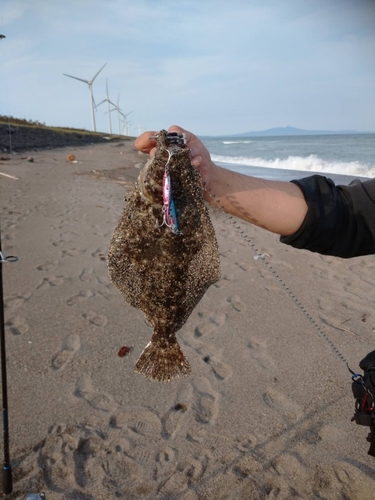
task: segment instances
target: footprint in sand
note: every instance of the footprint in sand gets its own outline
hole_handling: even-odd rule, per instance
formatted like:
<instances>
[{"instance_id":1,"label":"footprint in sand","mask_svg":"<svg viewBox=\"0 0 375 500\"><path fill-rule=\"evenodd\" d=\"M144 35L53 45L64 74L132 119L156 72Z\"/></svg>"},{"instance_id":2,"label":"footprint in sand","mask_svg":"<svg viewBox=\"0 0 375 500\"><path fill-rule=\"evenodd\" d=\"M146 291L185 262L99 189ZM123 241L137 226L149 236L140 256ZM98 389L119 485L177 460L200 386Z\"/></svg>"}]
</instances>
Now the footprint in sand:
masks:
<instances>
[{"instance_id":1,"label":"footprint in sand","mask_svg":"<svg viewBox=\"0 0 375 500\"><path fill-rule=\"evenodd\" d=\"M239 440L238 445L237 443L236 448L240 451L244 453L247 453L253 449L257 443L257 441L256 437L252 435L249 435L243 439Z\"/></svg>"},{"instance_id":2,"label":"footprint in sand","mask_svg":"<svg viewBox=\"0 0 375 500\"><path fill-rule=\"evenodd\" d=\"M91 257L99 258L101 260L105 261L106 259L106 253L102 249L98 248L91 254L93 256Z\"/></svg>"},{"instance_id":3,"label":"footprint in sand","mask_svg":"<svg viewBox=\"0 0 375 500\"><path fill-rule=\"evenodd\" d=\"M181 387L183 388L178 391L174 404L165 414L162 418L162 435L164 439L173 440L180 433L186 433L186 423L189 417L192 405L191 404L193 393L193 386L189 383Z\"/></svg>"},{"instance_id":4,"label":"footprint in sand","mask_svg":"<svg viewBox=\"0 0 375 500\"><path fill-rule=\"evenodd\" d=\"M118 296L117 295L117 293L114 288L115 287L110 287L110 291L104 287L103 287L97 291L95 295L100 296L105 299L109 301L111 301L112 300L114 295Z\"/></svg>"},{"instance_id":5,"label":"footprint in sand","mask_svg":"<svg viewBox=\"0 0 375 500\"><path fill-rule=\"evenodd\" d=\"M36 289L42 289L40 290L48 289L51 287L62 285L67 278L66 276L60 275L61 276L45 277L36 287Z\"/></svg>"},{"instance_id":6,"label":"footprint in sand","mask_svg":"<svg viewBox=\"0 0 375 500\"><path fill-rule=\"evenodd\" d=\"M37 265L37 270L44 271L51 271L56 269L59 265L60 264L59 261L48 261L44 263L38 266Z\"/></svg>"},{"instance_id":7,"label":"footprint in sand","mask_svg":"<svg viewBox=\"0 0 375 500\"><path fill-rule=\"evenodd\" d=\"M6 310L10 312L14 312L15 311L19 308L23 306L26 301L31 297L31 294L28 294L24 295L18 295L12 296L5 300L4 305Z\"/></svg>"},{"instance_id":8,"label":"footprint in sand","mask_svg":"<svg viewBox=\"0 0 375 500\"><path fill-rule=\"evenodd\" d=\"M70 257L74 257L79 255L85 252L87 250L85 249L81 249L74 248L67 250L63 250L61 253L61 257L66 257L66 256Z\"/></svg>"},{"instance_id":9,"label":"footprint in sand","mask_svg":"<svg viewBox=\"0 0 375 500\"><path fill-rule=\"evenodd\" d=\"M80 276L79 277L80 281L85 282L91 280L93 276L93 268L84 268L81 272Z\"/></svg>"},{"instance_id":10,"label":"footprint in sand","mask_svg":"<svg viewBox=\"0 0 375 500\"><path fill-rule=\"evenodd\" d=\"M229 260L232 260L233 258L233 254L235 254L237 253L237 249L235 248L224 251L220 251L219 253L221 257L227 258L228 256Z\"/></svg>"},{"instance_id":11,"label":"footprint in sand","mask_svg":"<svg viewBox=\"0 0 375 500\"><path fill-rule=\"evenodd\" d=\"M193 383L194 388L192 409L196 422L204 424L213 424L218 416L219 410L219 405L218 401L219 397L218 393L213 389L209 380L203 377L201 377L194 380Z\"/></svg>"},{"instance_id":12,"label":"footprint in sand","mask_svg":"<svg viewBox=\"0 0 375 500\"><path fill-rule=\"evenodd\" d=\"M88 374L84 374L77 380L76 385L74 392L75 396L83 399L94 409L106 412L113 412L119 407L110 395L99 393L95 390L91 379Z\"/></svg>"},{"instance_id":13,"label":"footprint in sand","mask_svg":"<svg viewBox=\"0 0 375 500\"><path fill-rule=\"evenodd\" d=\"M156 462L162 465L175 462L176 456L176 450L168 446L164 448L164 449L157 453L156 458Z\"/></svg>"},{"instance_id":14,"label":"footprint in sand","mask_svg":"<svg viewBox=\"0 0 375 500\"><path fill-rule=\"evenodd\" d=\"M215 327L224 325L226 321L226 313L217 313L213 312L208 317L207 321L201 323L195 328L194 333L195 337L200 337L205 335L213 331Z\"/></svg>"},{"instance_id":15,"label":"footprint in sand","mask_svg":"<svg viewBox=\"0 0 375 500\"><path fill-rule=\"evenodd\" d=\"M145 435L149 434L152 435L156 432L160 432L160 422L155 415L155 418L151 412L150 411L150 416L154 417L154 418L142 419L144 420L138 419L128 425L131 430L137 434L141 435Z\"/></svg>"},{"instance_id":16,"label":"footprint in sand","mask_svg":"<svg viewBox=\"0 0 375 500\"><path fill-rule=\"evenodd\" d=\"M155 461L155 479L157 483L161 485L165 483L171 477L175 474L176 470L176 462L178 454L176 450L168 446L162 446L156 454Z\"/></svg>"},{"instance_id":17,"label":"footprint in sand","mask_svg":"<svg viewBox=\"0 0 375 500\"><path fill-rule=\"evenodd\" d=\"M245 262L241 261L238 261L234 263L241 269L244 271L249 271L253 269L253 266Z\"/></svg>"},{"instance_id":18,"label":"footprint in sand","mask_svg":"<svg viewBox=\"0 0 375 500\"><path fill-rule=\"evenodd\" d=\"M247 346L249 350L250 356L262 369L267 369L269 372L277 366L271 356L267 352L267 346L266 342L262 341L258 341L257 339L252 339L248 341Z\"/></svg>"},{"instance_id":19,"label":"footprint in sand","mask_svg":"<svg viewBox=\"0 0 375 500\"><path fill-rule=\"evenodd\" d=\"M68 239L64 239L61 235L60 238L60 239L51 242L51 245L57 247L57 246L61 246L69 242L69 240Z\"/></svg>"},{"instance_id":20,"label":"footprint in sand","mask_svg":"<svg viewBox=\"0 0 375 500\"><path fill-rule=\"evenodd\" d=\"M323 311L332 311L335 305L335 302L328 297L323 296L318 298L318 304L319 308Z\"/></svg>"},{"instance_id":21,"label":"footprint in sand","mask_svg":"<svg viewBox=\"0 0 375 500\"><path fill-rule=\"evenodd\" d=\"M76 353L80 349L81 343L79 335L75 334L71 334L65 338L62 345L61 350L52 357L51 364L54 371L59 371L66 367L66 366Z\"/></svg>"},{"instance_id":22,"label":"footprint in sand","mask_svg":"<svg viewBox=\"0 0 375 500\"><path fill-rule=\"evenodd\" d=\"M9 319L5 324L10 330L13 335L18 335L25 334L29 330L29 326L24 318L18 316L14 316L16 317Z\"/></svg>"},{"instance_id":23,"label":"footprint in sand","mask_svg":"<svg viewBox=\"0 0 375 500\"><path fill-rule=\"evenodd\" d=\"M244 303L243 303L238 295L232 295L227 298L227 302L229 302L236 311L240 312L244 311L246 307Z\"/></svg>"},{"instance_id":24,"label":"footprint in sand","mask_svg":"<svg viewBox=\"0 0 375 500\"><path fill-rule=\"evenodd\" d=\"M222 288L234 280L234 276L235 275L226 273L221 276L221 279L214 284L215 287L220 289L221 288Z\"/></svg>"},{"instance_id":25,"label":"footprint in sand","mask_svg":"<svg viewBox=\"0 0 375 500\"><path fill-rule=\"evenodd\" d=\"M72 306L82 302L93 296L93 292L90 290L88 290L84 292L81 292L78 294L72 297L67 300L67 304L68 306Z\"/></svg>"},{"instance_id":26,"label":"footprint in sand","mask_svg":"<svg viewBox=\"0 0 375 500\"><path fill-rule=\"evenodd\" d=\"M101 284L112 287L112 284L110 280L109 276L97 276L96 279L99 284Z\"/></svg>"},{"instance_id":27,"label":"footprint in sand","mask_svg":"<svg viewBox=\"0 0 375 500\"><path fill-rule=\"evenodd\" d=\"M162 423L162 431L161 435L165 440L172 441L178 438L185 438L191 442L202 442L207 432L206 425L215 423L217 417L219 412L219 394L212 387L208 379L200 376L181 388L183 389L177 394L174 405L169 409L161 419Z\"/></svg>"},{"instance_id":28,"label":"footprint in sand","mask_svg":"<svg viewBox=\"0 0 375 500\"><path fill-rule=\"evenodd\" d=\"M194 333L195 337L200 337L208 334L213 331L213 330L215 327L212 323L208 322L209 323L204 323L200 324L195 328Z\"/></svg>"},{"instance_id":29,"label":"footprint in sand","mask_svg":"<svg viewBox=\"0 0 375 500\"><path fill-rule=\"evenodd\" d=\"M204 353L202 360L209 365L213 373L218 380L225 380L233 375L233 371L231 367L226 363L221 360L222 354L220 354L221 349L218 349L216 353L212 354L209 353L208 345L199 350L202 355Z\"/></svg>"},{"instance_id":30,"label":"footprint in sand","mask_svg":"<svg viewBox=\"0 0 375 500\"><path fill-rule=\"evenodd\" d=\"M74 472L74 476L79 487L84 488L89 487L93 488L104 479L105 473L103 469L97 466L96 455L100 450L103 444L98 440L91 440L84 437L81 437L76 448L73 452Z\"/></svg>"},{"instance_id":31,"label":"footprint in sand","mask_svg":"<svg viewBox=\"0 0 375 500\"><path fill-rule=\"evenodd\" d=\"M132 411L130 410L123 412L121 407L118 412L112 415L109 421L110 427L115 430L122 430L126 429L126 433L131 439L134 438L138 439L142 436L160 436L162 431L162 422L158 415L152 411L141 409Z\"/></svg>"},{"instance_id":32,"label":"footprint in sand","mask_svg":"<svg viewBox=\"0 0 375 500\"><path fill-rule=\"evenodd\" d=\"M304 412L300 406L292 401L283 393L272 388L268 387L266 391L263 394L263 399L269 409L272 409L278 413L284 420L288 424L296 422L304 416Z\"/></svg>"},{"instance_id":33,"label":"footprint in sand","mask_svg":"<svg viewBox=\"0 0 375 500\"><path fill-rule=\"evenodd\" d=\"M108 320L107 316L103 315L99 315L91 311L87 312L89 313L83 313L82 316L86 319L92 324L96 326L102 327L107 325L108 321Z\"/></svg>"}]
</instances>

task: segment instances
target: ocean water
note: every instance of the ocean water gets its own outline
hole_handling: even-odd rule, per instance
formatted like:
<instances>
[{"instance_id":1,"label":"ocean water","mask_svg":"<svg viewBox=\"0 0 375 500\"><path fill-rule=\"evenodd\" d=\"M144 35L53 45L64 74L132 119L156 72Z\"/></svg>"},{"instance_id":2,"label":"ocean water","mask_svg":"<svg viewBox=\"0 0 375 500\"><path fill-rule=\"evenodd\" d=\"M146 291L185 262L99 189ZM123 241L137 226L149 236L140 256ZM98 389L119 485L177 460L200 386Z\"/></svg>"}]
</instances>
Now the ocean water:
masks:
<instances>
[{"instance_id":1,"label":"ocean water","mask_svg":"<svg viewBox=\"0 0 375 500\"><path fill-rule=\"evenodd\" d=\"M275 180L288 180L300 178L315 174L323 175L330 178L339 184L348 184L355 178L375 178L375 134L344 134L341 135L285 136L275 137L251 137L247 138L239 137L217 137L213 138L203 137L201 139L208 149L214 162L223 167L248 175Z\"/></svg>"}]
</instances>

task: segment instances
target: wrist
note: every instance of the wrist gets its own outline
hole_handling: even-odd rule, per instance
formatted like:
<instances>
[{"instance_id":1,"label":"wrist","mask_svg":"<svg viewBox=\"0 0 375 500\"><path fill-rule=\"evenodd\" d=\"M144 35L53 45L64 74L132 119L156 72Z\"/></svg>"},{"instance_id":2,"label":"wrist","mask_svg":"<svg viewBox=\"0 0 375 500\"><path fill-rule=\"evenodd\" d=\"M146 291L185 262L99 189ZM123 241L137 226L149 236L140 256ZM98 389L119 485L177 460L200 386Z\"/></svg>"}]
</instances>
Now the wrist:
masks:
<instances>
[{"instance_id":1,"label":"wrist","mask_svg":"<svg viewBox=\"0 0 375 500\"><path fill-rule=\"evenodd\" d=\"M217 172L218 168L211 160L210 163L206 166L202 172L202 179L204 191L204 199L210 203L213 203L212 197L215 193L215 191L217 184Z\"/></svg>"}]
</instances>

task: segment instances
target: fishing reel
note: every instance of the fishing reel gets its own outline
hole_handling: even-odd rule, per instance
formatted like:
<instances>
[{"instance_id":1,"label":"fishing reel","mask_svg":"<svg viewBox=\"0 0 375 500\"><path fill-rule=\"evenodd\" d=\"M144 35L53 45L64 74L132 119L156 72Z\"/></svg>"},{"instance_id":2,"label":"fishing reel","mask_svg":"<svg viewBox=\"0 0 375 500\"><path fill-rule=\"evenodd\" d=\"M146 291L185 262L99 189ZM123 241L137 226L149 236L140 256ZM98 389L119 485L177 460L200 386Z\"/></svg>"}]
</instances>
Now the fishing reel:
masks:
<instances>
[{"instance_id":1,"label":"fishing reel","mask_svg":"<svg viewBox=\"0 0 375 500\"><path fill-rule=\"evenodd\" d=\"M186 133L170 132L168 134L167 132L166 140L169 145L175 144L180 146L183 147L187 144L186 137Z\"/></svg>"},{"instance_id":2,"label":"fishing reel","mask_svg":"<svg viewBox=\"0 0 375 500\"><path fill-rule=\"evenodd\" d=\"M184 133L172 132L168 132L166 135L166 142L168 146L174 145L178 145L181 147L185 147L187 143L186 134ZM151 136L150 135L149 140L156 140L158 136Z\"/></svg>"},{"instance_id":3,"label":"fishing reel","mask_svg":"<svg viewBox=\"0 0 375 500\"><path fill-rule=\"evenodd\" d=\"M35 493L31 493L26 495L23 499L24 500L45 500L45 495L43 492L39 494Z\"/></svg>"}]
</instances>

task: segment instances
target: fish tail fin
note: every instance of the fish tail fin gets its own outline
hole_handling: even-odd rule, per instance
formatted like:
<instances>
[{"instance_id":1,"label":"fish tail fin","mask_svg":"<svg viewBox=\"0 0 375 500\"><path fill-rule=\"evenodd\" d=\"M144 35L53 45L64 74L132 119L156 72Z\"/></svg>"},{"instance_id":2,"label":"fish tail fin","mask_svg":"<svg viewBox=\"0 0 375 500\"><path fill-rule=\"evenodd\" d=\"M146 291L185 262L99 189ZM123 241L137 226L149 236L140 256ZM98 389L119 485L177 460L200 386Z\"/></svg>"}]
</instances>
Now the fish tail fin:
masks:
<instances>
[{"instance_id":1,"label":"fish tail fin","mask_svg":"<svg viewBox=\"0 0 375 500\"><path fill-rule=\"evenodd\" d=\"M171 342L153 340L146 346L137 362L135 366L134 371L144 375L147 379L155 380L161 382L169 381L182 375L187 377L191 372L191 367L180 347L177 341Z\"/></svg>"}]
</instances>

